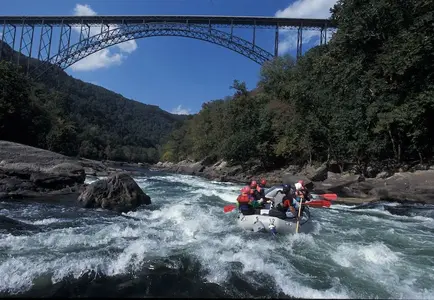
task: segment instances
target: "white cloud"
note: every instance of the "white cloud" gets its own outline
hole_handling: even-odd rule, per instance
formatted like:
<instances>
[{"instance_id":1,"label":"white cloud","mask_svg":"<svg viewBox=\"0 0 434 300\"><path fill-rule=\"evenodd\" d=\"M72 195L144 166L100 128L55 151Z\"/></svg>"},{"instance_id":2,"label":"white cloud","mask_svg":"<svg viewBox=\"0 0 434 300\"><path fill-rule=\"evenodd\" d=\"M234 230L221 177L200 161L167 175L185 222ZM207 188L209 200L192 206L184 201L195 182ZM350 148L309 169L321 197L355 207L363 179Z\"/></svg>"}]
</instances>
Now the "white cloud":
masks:
<instances>
[{"instance_id":1,"label":"white cloud","mask_svg":"<svg viewBox=\"0 0 434 300\"><path fill-rule=\"evenodd\" d=\"M171 113L174 114L183 115L187 115L191 114L191 109L187 109L182 107L182 105L177 106L176 108L172 109Z\"/></svg>"},{"instance_id":2,"label":"white cloud","mask_svg":"<svg viewBox=\"0 0 434 300\"><path fill-rule=\"evenodd\" d=\"M90 6L86 4L84 5L80 4L76 4L75 8L74 9L74 15L77 16L94 16L98 14L90 7Z\"/></svg>"},{"instance_id":3,"label":"white cloud","mask_svg":"<svg viewBox=\"0 0 434 300\"><path fill-rule=\"evenodd\" d=\"M299 18L304 18L325 19L330 17L330 8L336 4L337 0L297 0L283 10L278 10L275 14L276 17ZM279 54L285 53L289 50L296 49L297 45L297 31L295 30L283 29L280 33L284 36L279 43ZM303 44L309 43L311 41L318 38L320 34L319 30L314 31L303 29L303 38L302 40ZM331 32L327 32L328 40L331 36Z\"/></svg>"},{"instance_id":4,"label":"white cloud","mask_svg":"<svg viewBox=\"0 0 434 300\"><path fill-rule=\"evenodd\" d=\"M74 71L90 71L103 68L108 68L112 66L117 66L121 65L123 60L125 56L119 53L110 53L109 49L103 49L89 56L82 59L71 66Z\"/></svg>"},{"instance_id":5,"label":"white cloud","mask_svg":"<svg viewBox=\"0 0 434 300\"><path fill-rule=\"evenodd\" d=\"M130 54L137 49L137 44L135 40L131 40L116 45L112 47L101 50L79 61L71 66L71 69L75 71L88 71L120 65L127 56L126 54ZM87 4L76 4L74 11L74 16L94 16L98 14ZM92 36L100 33L101 27L99 26L90 27L90 36ZM73 27L74 31L80 34L80 27ZM111 30L117 28L117 26L113 24L109 26ZM118 52L115 52L117 48Z\"/></svg>"}]
</instances>

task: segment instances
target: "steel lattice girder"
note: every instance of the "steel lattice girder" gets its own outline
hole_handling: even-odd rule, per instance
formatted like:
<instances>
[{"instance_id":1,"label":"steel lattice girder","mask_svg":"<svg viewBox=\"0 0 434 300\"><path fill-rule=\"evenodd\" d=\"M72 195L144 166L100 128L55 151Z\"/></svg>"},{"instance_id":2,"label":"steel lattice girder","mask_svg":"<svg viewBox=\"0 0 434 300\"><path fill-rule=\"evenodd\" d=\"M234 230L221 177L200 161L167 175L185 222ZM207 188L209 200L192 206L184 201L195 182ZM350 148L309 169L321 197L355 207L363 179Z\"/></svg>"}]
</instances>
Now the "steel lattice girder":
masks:
<instances>
[{"instance_id":1,"label":"steel lattice girder","mask_svg":"<svg viewBox=\"0 0 434 300\"><path fill-rule=\"evenodd\" d=\"M276 26L280 28L298 28L302 22L305 29L319 29L324 27L333 28L332 21L328 19L284 18L279 18L267 16L223 16L201 15L119 15L115 16L101 15L96 16L0 16L0 23L17 24L24 22L30 25L39 26L43 24L58 26L65 24L72 26L79 26L82 24L94 25L109 24L119 24L139 25L145 23L187 23L192 25L196 25L200 24L205 25L209 24L215 27L225 27L250 28L255 25L258 28L275 28Z\"/></svg>"},{"instance_id":2,"label":"steel lattice girder","mask_svg":"<svg viewBox=\"0 0 434 300\"><path fill-rule=\"evenodd\" d=\"M0 45L0 59L2 58L3 48L4 44L8 44L13 50L15 46L16 35L17 31L16 25L5 23L3 25L2 34L1 38L2 42ZM13 56L13 55L11 55L10 59L12 62Z\"/></svg>"},{"instance_id":3,"label":"steel lattice girder","mask_svg":"<svg viewBox=\"0 0 434 300\"><path fill-rule=\"evenodd\" d=\"M259 64L263 63L274 58L274 55L248 41L225 32L211 28L205 25L195 25L180 23L147 23L138 25L126 25L102 32L91 37L80 41L50 58L47 62L58 66L63 69L65 69L80 60L90 55L103 49L126 41L148 37L161 36L177 36L197 39L213 43L222 46L238 53L254 61ZM51 66L48 64L43 64L41 72L38 76L42 75Z\"/></svg>"},{"instance_id":4,"label":"steel lattice girder","mask_svg":"<svg viewBox=\"0 0 434 300\"><path fill-rule=\"evenodd\" d=\"M53 29L51 25L45 25L41 27L40 39L39 43L38 56L38 60L44 61L49 59L50 57L51 48L52 42Z\"/></svg>"}]
</instances>

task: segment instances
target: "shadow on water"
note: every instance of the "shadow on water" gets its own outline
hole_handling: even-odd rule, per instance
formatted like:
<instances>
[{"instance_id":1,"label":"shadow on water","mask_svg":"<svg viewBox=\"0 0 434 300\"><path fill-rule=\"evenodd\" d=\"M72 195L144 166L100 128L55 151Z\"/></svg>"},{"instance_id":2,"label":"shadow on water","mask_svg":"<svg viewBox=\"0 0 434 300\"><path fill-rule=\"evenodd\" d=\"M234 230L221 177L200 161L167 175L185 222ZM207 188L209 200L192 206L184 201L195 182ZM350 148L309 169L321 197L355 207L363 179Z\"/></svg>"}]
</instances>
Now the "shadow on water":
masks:
<instances>
[{"instance_id":1,"label":"shadow on water","mask_svg":"<svg viewBox=\"0 0 434 300\"><path fill-rule=\"evenodd\" d=\"M14 235L18 235L31 234L31 233L41 231L41 229L37 226L29 224L1 215L0 216L0 233L4 232L6 233L10 233Z\"/></svg>"},{"instance_id":2,"label":"shadow on water","mask_svg":"<svg viewBox=\"0 0 434 300\"><path fill-rule=\"evenodd\" d=\"M18 294L0 293L0 297L11 298L36 297L143 297L171 297L208 298L271 298L298 299L286 295L282 292L276 293L275 285L268 288L255 287L236 274L232 274L226 287L207 282L203 279L206 275L199 262L189 257L183 255L176 258L172 257L168 258L157 267L148 266L143 268L138 272L133 272L123 275L107 276L99 272L88 271L76 279L70 276L55 284L51 283L51 276L47 274L38 278L33 281L33 287L28 291Z\"/></svg>"}]
</instances>

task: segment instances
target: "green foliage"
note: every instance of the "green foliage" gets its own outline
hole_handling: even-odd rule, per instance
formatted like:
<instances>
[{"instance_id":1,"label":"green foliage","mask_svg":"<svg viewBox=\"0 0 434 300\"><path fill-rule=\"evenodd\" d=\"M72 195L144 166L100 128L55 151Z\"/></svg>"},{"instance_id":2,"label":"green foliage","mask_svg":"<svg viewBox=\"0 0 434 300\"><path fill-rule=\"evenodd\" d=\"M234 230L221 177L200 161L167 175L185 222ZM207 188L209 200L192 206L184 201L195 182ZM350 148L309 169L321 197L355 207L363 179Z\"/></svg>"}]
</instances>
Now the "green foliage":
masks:
<instances>
[{"instance_id":1,"label":"green foliage","mask_svg":"<svg viewBox=\"0 0 434 300\"><path fill-rule=\"evenodd\" d=\"M312 48L297 63L289 56L278 57L262 66L258 87L249 93L244 83L237 81L232 85L236 93L228 100L214 101L206 104L199 113L185 123L182 130L171 136L165 147L170 147L169 158L175 161L189 156L199 159L211 156L226 159L236 163L247 163L251 161L260 161L264 167L278 167L291 163L321 162L334 160L343 165L347 162L357 163L362 171L372 162L393 161L397 164L406 161L426 161L433 158L434 134L434 53L434 2L414 0L339 0L332 9L332 20L339 28L328 45Z\"/></svg>"},{"instance_id":2,"label":"green foliage","mask_svg":"<svg viewBox=\"0 0 434 300\"><path fill-rule=\"evenodd\" d=\"M67 155L74 156L80 156L93 159L103 159L140 162L154 162L158 161L160 154L159 146L167 135L181 125L185 117L170 114L155 106L142 104L125 98L101 87L72 78L62 71L53 70L44 75L41 81L33 81L25 76L13 64L4 59L0 64L0 139L18 142L47 149ZM39 62L32 59L30 67L35 67Z\"/></svg>"}]
</instances>

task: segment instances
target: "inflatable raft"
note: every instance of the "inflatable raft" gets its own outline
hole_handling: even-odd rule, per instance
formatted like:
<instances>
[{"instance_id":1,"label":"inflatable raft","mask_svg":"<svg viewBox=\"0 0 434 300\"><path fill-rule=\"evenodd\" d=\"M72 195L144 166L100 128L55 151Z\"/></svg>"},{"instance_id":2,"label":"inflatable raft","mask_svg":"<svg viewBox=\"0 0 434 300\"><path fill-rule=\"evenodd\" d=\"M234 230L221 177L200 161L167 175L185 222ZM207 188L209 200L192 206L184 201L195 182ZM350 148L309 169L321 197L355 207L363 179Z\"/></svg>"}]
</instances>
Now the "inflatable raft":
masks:
<instances>
[{"instance_id":1,"label":"inflatable raft","mask_svg":"<svg viewBox=\"0 0 434 300\"><path fill-rule=\"evenodd\" d=\"M295 218L286 218L284 219L268 215L271 211L267 209L261 209L260 214L250 215L244 215L240 213L237 221L239 226L244 229L249 231L258 232L268 232L274 234L296 234L296 223L297 223ZM310 213L307 206L300 221L298 232L301 233L308 233L312 231L314 226L311 220Z\"/></svg>"}]
</instances>

